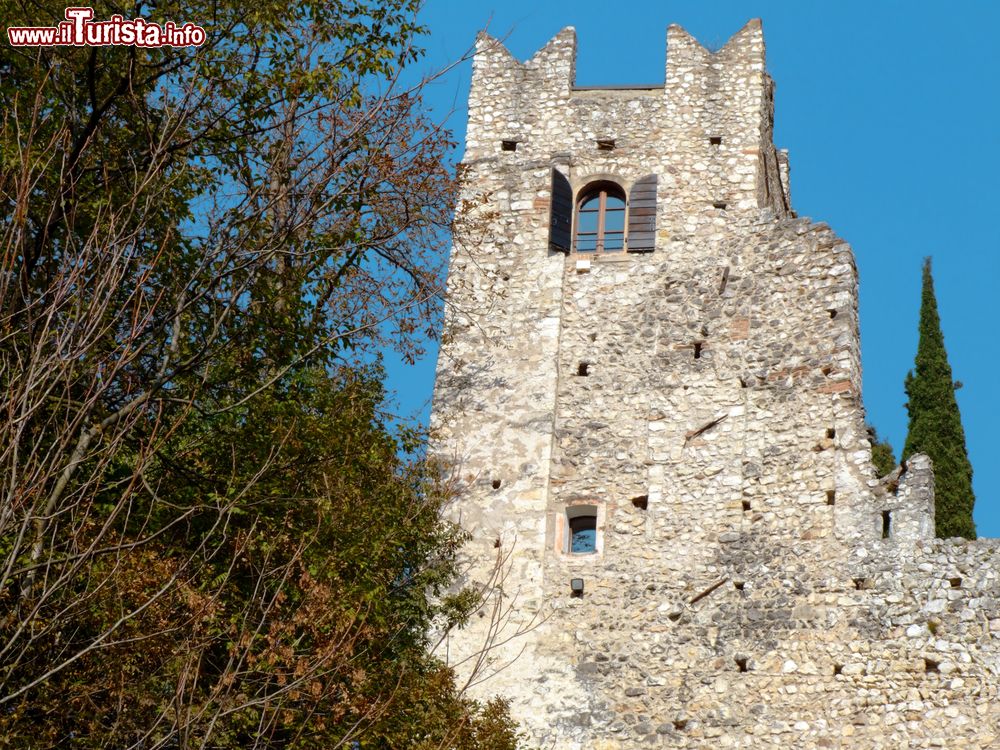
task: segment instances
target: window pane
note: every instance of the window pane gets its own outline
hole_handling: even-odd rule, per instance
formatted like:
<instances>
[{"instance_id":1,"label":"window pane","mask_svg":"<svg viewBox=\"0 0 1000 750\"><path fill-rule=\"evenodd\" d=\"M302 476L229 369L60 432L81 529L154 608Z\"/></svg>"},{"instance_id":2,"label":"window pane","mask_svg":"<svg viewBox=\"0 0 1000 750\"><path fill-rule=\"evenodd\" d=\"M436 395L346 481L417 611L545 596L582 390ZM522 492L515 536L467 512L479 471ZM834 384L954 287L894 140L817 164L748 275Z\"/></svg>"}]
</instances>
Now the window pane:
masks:
<instances>
[{"instance_id":1,"label":"window pane","mask_svg":"<svg viewBox=\"0 0 1000 750\"><path fill-rule=\"evenodd\" d=\"M621 210L607 211L605 214L605 233L618 232L623 232L625 225L625 213L623 209Z\"/></svg>"},{"instance_id":2,"label":"window pane","mask_svg":"<svg viewBox=\"0 0 1000 750\"><path fill-rule=\"evenodd\" d=\"M624 210L625 206L625 201L621 198L615 196L611 194L609 194L606 199L606 206L607 210L618 209Z\"/></svg>"},{"instance_id":3,"label":"window pane","mask_svg":"<svg viewBox=\"0 0 1000 750\"><path fill-rule=\"evenodd\" d=\"M621 231L614 233L606 233L604 238L603 251L621 251L624 247L624 235Z\"/></svg>"},{"instance_id":4,"label":"window pane","mask_svg":"<svg viewBox=\"0 0 1000 750\"><path fill-rule=\"evenodd\" d=\"M577 554L586 554L596 552L596 516L578 516L569 520L571 535L570 552Z\"/></svg>"},{"instance_id":5,"label":"window pane","mask_svg":"<svg viewBox=\"0 0 1000 750\"><path fill-rule=\"evenodd\" d=\"M578 218L578 227L577 231L580 233L595 233L598 228L598 213L596 210L592 211L588 210L580 210Z\"/></svg>"}]
</instances>

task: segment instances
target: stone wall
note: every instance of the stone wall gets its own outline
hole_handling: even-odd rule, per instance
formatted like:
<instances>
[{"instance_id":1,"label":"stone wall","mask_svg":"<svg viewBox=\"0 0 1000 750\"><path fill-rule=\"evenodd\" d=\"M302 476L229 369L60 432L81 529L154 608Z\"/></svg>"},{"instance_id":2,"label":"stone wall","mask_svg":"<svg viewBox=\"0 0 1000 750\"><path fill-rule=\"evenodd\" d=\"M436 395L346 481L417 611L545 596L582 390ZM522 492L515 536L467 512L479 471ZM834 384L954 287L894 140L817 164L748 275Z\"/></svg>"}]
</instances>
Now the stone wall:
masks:
<instances>
[{"instance_id":1,"label":"stone wall","mask_svg":"<svg viewBox=\"0 0 1000 750\"><path fill-rule=\"evenodd\" d=\"M433 412L437 455L451 464L461 493L454 515L470 532L468 582L489 592L487 604L465 629L448 638L441 653L484 694L504 693L539 748L698 747L1000 747L997 543L933 541L933 475L925 456L880 482L874 476L862 405L856 270L850 248L825 225L794 217L790 206L788 156L773 146L773 84L765 71L761 23L752 21L713 55L675 25L669 29L665 85L618 89L575 89L575 36L568 28L523 65L488 35L478 38L463 176L464 194L449 275L448 307ZM656 248L651 254L565 255L548 246L553 168L565 175L576 192L598 179L615 181L626 190L646 175L657 175ZM598 509L598 553L578 556L566 552L567 514L580 505ZM572 595L571 579L583 580L583 596Z\"/></svg>"}]
</instances>

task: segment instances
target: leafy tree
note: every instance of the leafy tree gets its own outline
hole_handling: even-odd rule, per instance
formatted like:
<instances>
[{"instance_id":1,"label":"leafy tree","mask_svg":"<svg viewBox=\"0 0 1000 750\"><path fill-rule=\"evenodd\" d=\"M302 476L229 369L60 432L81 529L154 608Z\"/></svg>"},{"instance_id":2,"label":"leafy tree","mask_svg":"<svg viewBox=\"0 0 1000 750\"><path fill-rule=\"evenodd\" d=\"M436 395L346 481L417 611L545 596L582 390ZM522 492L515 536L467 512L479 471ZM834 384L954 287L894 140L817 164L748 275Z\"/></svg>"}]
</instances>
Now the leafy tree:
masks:
<instances>
[{"instance_id":1,"label":"leafy tree","mask_svg":"<svg viewBox=\"0 0 1000 750\"><path fill-rule=\"evenodd\" d=\"M877 473L879 477L885 476L892 472L897 466L894 450L888 439L880 439L874 426L868 425L868 431L872 449L872 461Z\"/></svg>"},{"instance_id":2,"label":"leafy tree","mask_svg":"<svg viewBox=\"0 0 1000 750\"><path fill-rule=\"evenodd\" d=\"M210 40L198 49L115 47L6 48L0 61L0 386L4 394L0 431L0 746L190 748L403 747L507 750L518 741L503 702L479 705L459 693L450 672L428 655L430 624L446 629L468 616L471 598L444 596L455 577L460 531L441 519L449 488L429 465L399 458L417 445L385 420L380 372L370 353L391 342L409 357L417 354L415 331L435 328L442 241L452 205L453 180L445 164L451 140L422 114L419 90L399 86L400 70L419 56L414 1L168 2L96 5L96 19L122 15L205 25ZM24 25L52 25L63 17L59 3L0 0L4 19Z\"/></svg>"},{"instance_id":3,"label":"leafy tree","mask_svg":"<svg viewBox=\"0 0 1000 750\"><path fill-rule=\"evenodd\" d=\"M931 259L924 260L918 348L915 361L915 370L908 373L905 382L909 420L908 435L903 453L904 459L917 452L927 454L933 462L935 483L936 535L944 538L958 536L974 539L976 534L972 513L974 502L972 483L972 468L968 458L961 418L954 392L959 385L953 380L941 329L931 271Z\"/></svg>"}]
</instances>

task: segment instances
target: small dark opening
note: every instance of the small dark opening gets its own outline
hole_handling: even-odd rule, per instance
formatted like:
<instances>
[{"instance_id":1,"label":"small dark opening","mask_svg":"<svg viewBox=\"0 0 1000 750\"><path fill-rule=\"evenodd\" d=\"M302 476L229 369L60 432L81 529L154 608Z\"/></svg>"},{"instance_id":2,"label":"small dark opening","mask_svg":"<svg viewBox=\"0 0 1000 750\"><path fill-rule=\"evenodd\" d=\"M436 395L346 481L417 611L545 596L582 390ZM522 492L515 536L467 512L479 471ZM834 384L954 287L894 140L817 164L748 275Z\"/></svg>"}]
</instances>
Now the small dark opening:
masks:
<instances>
[{"instance_id":1,"label":"small dark opening","mask_svg":"<svg viewBox=\"0 0 1000 750\"><path fill-rule=\"evenodd\" d=\"M834 439L836 436L836 430L833 428L828 428L826 431L826 436L830 439Z\"/></svg>"},{"instance_id":2,"label":"small dark opening","mask_svg":"<svg viewBox=\"0 0 1000 750\"><path fill-rule=\"evenodd\" d=\"M722 136L711 136L709 139L710 145L717 146L722 144Z\"/></svg>"},{"instance_id":3,"label":"small dark opening","mask_svg":"<svg viewBox=\"0 0 1000 750\"><path fill-rule=\"evenodd\" d=\"M748 500L743 500L742 503L742 508L744 512L746 512L751 510L751 502Z\"/></svg>"},{"instance_id":4,"label":"small dark opening","mask_svg":"<svg viewBox=\"0 0 1000 750\"><path fill-rule=\"evenodd\" d=\"M724 293L726 289L729 280L730 272L730 266L726 266L723 271L721 276L719 292L720 295Z\"/></svg>"},{"instance_id":5,"label":"small dark opening","mask_svg":"<svg viewBox=\"0 0 1000 750\"><path fill-rule=\"evenodd\" d=\"M496 479L492 480L492 486L494 490L496 490L500 488L502 483L500 479Z\"/></svg>"},{"instance_id":6,"label":"small dark opening","mask_svg":"<svg viewBox=\"0 0 1000 750\"><path fill-rule=\"evenodd\" d=\"M570 532L569 551L573 554L596 554L596 538L597 520L596 515L579 515L569 519L569 528Z\"/></svg>"},{"instance_id":7,"label":"small dark opening","mask_svg":"<svg viewBox=\"0 0 1000 750\"><path fill-rule=\"evenodd\" d=\"M861 590L866 588L867 582L865 578L854 578L853 581L856 590Z\"/></svg>"},{"instance_id":8,"label":"small dark opening","mask_svg":"<svg viewBox=\"0 0 1000 750\"><path fill-rule=\"evenodd\" d=\"M517 150L518 145L518 141L508 140L502 140L501 145L502 151L512 152Z\"/></svg>"},{"instance_id":9,"label":"small dark opening","mask_svg":"<svg viewBox=\"0 0 1000 750\"><path fill-rule=\"evenodd\" d=\"M578 366L577 373L578 376L589 376L589 363L585 362L581 362Z\"/></svg>"},{"instance_id":10,"label":"small dark opening","mask_svg":"<svg viewBox=\"0 0 1000 750\"><path fill-rule=\"evenodd\" d=\"M647 510L648 506L648 495L643 495L632 498L631 502L634 507L641 510Z\"/></svg>"},{"instance_id":11,"label":"small dark opening","mask_svg":"<svg viewBox=\"0 0 1000 750\"><path fill-rule=\"evenodd\" d=\"M828 309L827 311L831 320L836 318L838 314L836 309Z\"/></svg>"},{"instance_id":12,"label":"small dark opening","mask_svg":"<svg viewBox=\"0 0 1000 750\"><path fill-rule=\"evenodd\" d=\"M745 379L741 377L739 380L741 387L742 388L746 388L748 387L748 383Z\"/></svg>"},{"instance_id":13,"label":"small dark opening","mask_svg":"<svg viewBox=\"0 0 1000 750\"><path fill-rule=\"evenodd\" d=\"M674 622L678 621L680 618L682 613L678 611L668 613L668 619Z\"/></svg>"},{"instance_id":14,"label":"small dark opening","mask_svg":"<svg viewBox=\"0 0 1000 750\"><path fill-rule=\"evenodd\" d=\"M745 585L746 584L742 581L735 581L734 584L735 589L739 591L744 591Z\"/></svg>"},{"instance_id":15,"label":"small dark opening","mask_svg":"<svg viewBox=\"0 0 1000 750\"><path fill-rule=\"evenodd\" d=\"M747 666L748 659L745 657L737 657L735 660L739 670L739 672L744 673L748 672L748 664Z\"/></svg>"},{"instance_id":16,"label":"small dark opening","mask_svg":"<svg viewBox=\"0 0 1000 750\"><path fill-rule=\"evenodd\" d=\"M882 538L886 539L890 537L891 529L891 511L882 511Z\"/></svg>"},{"instance_id":17,"label":"small dark opening","mask_svg":"<svg viewBox=\"0 0 1000 750\"><path fill-rule=\"evenodd\" d=\"M676 719L672 721L675 730L681 731L685 729L688 723L686 719Z\"/></svg>"},{"instance_id":18,"label":"small dark opening","mask_svg":"<svg viewBox=\"0 0 1000 750\"><path fill-rule=\"evenodd\" d=\"M597 146L598 150L607 151L614 150L616 144L614 139L597 139Z\"/></svg>"},{"instance_id":19,"label":"small dark opening","mask_svg":"<svg viewBox=\"0 0 1000 750\"><path fill-rule=\"evenodd\" d=\"M702 346L703 346L702 342L694 342L694 359L701 359L702 350Z\"/></svg>"},{"instance_id":20,"label":"small dark opening","mask_svg":"<svg viewBox=\"0 0 1000 750\"><path fill-rule=\"evenodd\" d=\"M501 546L501 540L497 537L494 541L493 547L498 550Z\"/></svg>"},{"instance_id":21,"label":"small dark opening","mask_svg":"<svg viewBox=\"0 0 1000 750\"><path fill-rule=\"evenodd\" d=\"M930 673L935 673L939 672L939 662L928 658L924 658L925 668L925 672Z\"/></svg>"},{"instance_id":22,"label":"small dark opening","mask_svg":"<svg viewBox=\"0 0 1000 750\"><path fill-rule=\"evenodd\" d=\"M952 588L960 588L962 584L962 577L953 577L949 579L949 583Z\"/></svg>"},{"instance_id":23,"label":"small dark opening","mask_svg":"<svg viewBox=\"0 0 1000 750\"><path fill-rule=\"evenodd\" d=\"M835 676L843 674L842 673L842 671L843 665L839 664L834 664L833 669L833 673Z\"/></svg>"},{"instance_id":24,"label":"small dark opening","mask_svg":"<svg viewBox=\"0 0 1000 750\"><path fill-rule=\"evenodd\" d=\"M720 209L725 210L727 207L727 203L722 201L715 201L717 202L713 202L713 207L717 209Z\"/></svg>"},{"instance_id":25,"label":"small dark opening","mask_svg":"<svg viewBox=\"0 0 1000 750\"><path fill-rule=\"evenodd\" d=\"M831 506L835 505L835 494L836 496L835 490L827 490L826 495L826 501L827 505Z\"/></svg>"}]
</instances>

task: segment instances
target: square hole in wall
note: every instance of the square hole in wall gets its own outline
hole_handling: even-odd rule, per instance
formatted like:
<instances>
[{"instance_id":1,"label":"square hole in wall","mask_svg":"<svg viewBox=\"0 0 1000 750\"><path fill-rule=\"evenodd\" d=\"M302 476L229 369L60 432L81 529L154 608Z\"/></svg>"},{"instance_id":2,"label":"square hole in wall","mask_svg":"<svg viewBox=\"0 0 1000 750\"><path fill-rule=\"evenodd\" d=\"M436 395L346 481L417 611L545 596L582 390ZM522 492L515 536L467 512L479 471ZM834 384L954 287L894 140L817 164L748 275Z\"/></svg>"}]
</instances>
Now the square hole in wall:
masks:
<instances>
[{"instance_id":1,"label":"square hole in wall","mask_svg":"<svg viewBox=\"0 0 1000 750\"><path fill-rule=\"evenodd\" d=\"M722 136L710 136L709 141L710 145L716 146L720 146L722 143Z\"/></svg>"},{"instance_id":2,"label":"square hole in wall","mask_svg":"<svg viewBox=\"0 0 1000 750\"><path fill-rule=\"evenodd\" d=\"M605 151L610 151L615 149L616 144L615 139L599 139L596 141L598 150Z\"/></svg>"},{"instance_id":3,"label":"square hole in wall","mask_svg":"<svg viewBox=\"0 0 1000 750\"><path fill-rule=\"evenodd\" d=\"M891 535L891 526L892 520L891 515L891 511L882 511L882 533L881 535L883 539L888 539Z\"/></svg>"},{"instance_id":4,"label":"square hole in wall","mask_svg":"<svg viewBox=\"0 0 1000 750\"><path fill-rule=\"evenodd\" d=\"M513 152L517 150L518 146L518 142L513 140L505 140L501 141L501 151L509 152Z\"/></svg>"},{"instance_id":5,"label":"square hole in wall","mask_svg":"<svg viewBox=\"0 0 1000 750\"><path fill-rule=\"evenodd\" d=\"M631 499L631 504L636 508L642 510L648 510L648 495L641 495Z\"/></svg>"},{"instance_id":6,"label":"square hole in wall","mask_svg":"<svg viewBox=\"0 0 1000 750\"><path fill-rule=\"evenodd\" d=\"M836 495L836 491L831 489L826 491L826 504L830 506L835 505Z\"/></svg>"},{"instance_id":7,"label":"square hole in wall","mask_svg":"<svg viewBox=\"0 0 1000 750\"><path fill-rule=\"evenodd\" d=\"M748 500L743 500L742 503L742 511L747 512L751 510L751 502Z\"/></svg>"},{"instance_id":8,"label":"square hole in wall","mask_svg":"<svg viewBox=\"0 0 1000 750\"><path fill-rule=\"evenodd\" d=\"M717 201L712 204L714 208L724 210L727 208L727 203L723 201Z\"/></svg>"},{"instance_id":9,"label":"square hole in wall","mask_svg":"<svg viewBox=\"0 0 1000 750\"><path fill-rule=\"evenodd\" d=\"M589 376L589 368L590 364L587 362L579 362L577 370L577 375L583 377Z\"/></svg>"}]
</instances>

